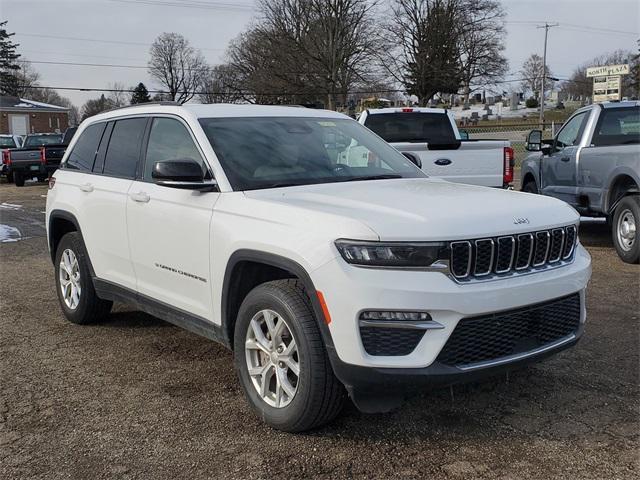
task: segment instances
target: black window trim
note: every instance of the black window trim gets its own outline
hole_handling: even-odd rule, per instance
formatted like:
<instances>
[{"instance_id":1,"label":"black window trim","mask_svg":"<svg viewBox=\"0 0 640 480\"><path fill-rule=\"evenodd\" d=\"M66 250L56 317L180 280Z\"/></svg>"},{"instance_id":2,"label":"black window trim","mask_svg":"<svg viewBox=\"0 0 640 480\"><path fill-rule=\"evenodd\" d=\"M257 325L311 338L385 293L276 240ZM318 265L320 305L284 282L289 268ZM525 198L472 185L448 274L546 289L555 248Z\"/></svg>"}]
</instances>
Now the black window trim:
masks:
<instances>
[{"instance_id":1,"label":"black window trim","mask_svg":"<svg viewBox=\"0 0 640 480\"><path fill-rule=\"evenodd\" d=\"M189 125L182 117L172 114L157 113L157 114L149 114L149 120L142 144L140 167L136 176L136 181L147 183L156 184L152 181L145 181L143 177L146 164L146 158L149 140L153 121L157 118L167 118L176 120L185 127L198 151L210 175L212 180L215 180L215 176L208 159Z\"/></svg>"},{"instance_id":2,"label":"black window trim","mask_svg":"<svg viewBox=\"0 0 640 480\"><path fill-rule=\"evenodd\" d=\"M100 146L104 140L105 132L107 131L108 127L108 122L104 121L98 121L90 124L85 127L75 142L65 162L60 164L59 168L63 168L66 170L86 174L93 174L93 169L95 165L96 160L100 151ZM79 169L81 168L76 168L74 163L69 164L69 158L73 152L76 147L81 135L83 135L88 128L98 125L103 124L107 124L104 129L103 128L93 160L91 164L91 169L85 170Z\"/></svg>"}]
</instances>

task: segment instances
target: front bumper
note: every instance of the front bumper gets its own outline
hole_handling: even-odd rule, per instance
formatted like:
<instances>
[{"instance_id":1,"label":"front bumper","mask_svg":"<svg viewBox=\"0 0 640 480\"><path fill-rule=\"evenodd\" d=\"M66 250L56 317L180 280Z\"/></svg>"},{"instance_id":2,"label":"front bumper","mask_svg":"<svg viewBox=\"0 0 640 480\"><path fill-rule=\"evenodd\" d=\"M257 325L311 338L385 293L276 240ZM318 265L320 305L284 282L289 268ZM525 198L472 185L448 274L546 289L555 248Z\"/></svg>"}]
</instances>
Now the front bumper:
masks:
<instances>
[{"instance_id":1,"label":"front bumper","mask_svg":"<svg viewBox=\"0 0 640 480\"><path fill-rule=\"evenodd\" d=\"M332 318L329 328L333 345L328 348L336 374L350 391L370 390L375 387L408 386L435 383L449 383L478 377L537 360L575 344L582 333L586 316L584 292L591 274L590 256L583 247L578 246L572 263L556 269L491 281L465 284L456 283L444 273L359 268L348 265L340 259L336 259L313 272L313 280L317 289L322 291ZM437 363L436 359L451 336L459 321L464 318L516 309L571 295L580 292L580 327L571 338L567 337L556 345L555 340L543 350L533 349L526 355L518 355L500 362L468 370ZM365 351L360 335L358 315L364 309L428 311L434 321L439 323L443 328L426 332L414 350L409 355L393 356L370 355Z\"/></svg>"}]
</instances>

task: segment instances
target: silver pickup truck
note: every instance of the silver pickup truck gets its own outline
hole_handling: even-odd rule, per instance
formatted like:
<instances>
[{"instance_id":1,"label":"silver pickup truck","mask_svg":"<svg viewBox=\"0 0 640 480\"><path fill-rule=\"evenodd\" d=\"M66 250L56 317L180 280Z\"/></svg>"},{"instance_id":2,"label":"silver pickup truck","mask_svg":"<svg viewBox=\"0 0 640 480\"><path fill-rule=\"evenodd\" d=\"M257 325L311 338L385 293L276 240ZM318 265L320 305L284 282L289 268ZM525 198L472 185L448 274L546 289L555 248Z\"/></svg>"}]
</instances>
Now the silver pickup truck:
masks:
<instances>
[{"instance_id":1,"label":"silver pickup truck","mask_svg":"<svg viewBox=\"0 0 640 480\"><path fill-rule=\"evenodd\" d=\"M628 263L640 263L640 188L640 101L626 102L609 102L587 106L576 111L564 124L552 140L542 140L542 131L532 130L527 137L526 149L534 153L527 156L521 168L522 191L544 194L564 200L585 216L605 217L612 227L613 243L621 259Z\"/></svg>"}]
</instances>

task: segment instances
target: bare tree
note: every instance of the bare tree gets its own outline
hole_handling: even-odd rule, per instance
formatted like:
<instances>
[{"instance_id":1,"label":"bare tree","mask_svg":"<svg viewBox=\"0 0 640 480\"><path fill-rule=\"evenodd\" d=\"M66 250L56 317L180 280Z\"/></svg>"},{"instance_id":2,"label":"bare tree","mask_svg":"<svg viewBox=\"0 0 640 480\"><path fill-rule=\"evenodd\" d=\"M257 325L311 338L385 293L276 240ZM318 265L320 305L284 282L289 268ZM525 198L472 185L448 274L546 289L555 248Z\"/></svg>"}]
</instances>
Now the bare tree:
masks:
<instances>
[{"instance_id":1,"label":"bare tree","mask_svg":"<svg viewBox=\"0 0 640 480\"><path fill-rule=\"evenodd\" d=\"M201 102L206 104L211 103L233 103L242 99L242 95L238 92L236 75L234 69L228 65L219 65L211 68L203 81L201 88L202 92L198 95Z\"/></svg>"},{"instance_id":2,"label":"bare tree","mask_svg":"<svg viewBox=\"0 0 640 480\"><path fill-rule=\"evenodd\" d=\"M111 90L108 94L106 98L110 105L110 108L118 108L126 106L130 104L130 93L127 91L130 90L123 83L119 82L113 82L113 83L108 84L107 90Z\"/></svg>"},{"instance_id":3,"label":"bare tree","mask_svg":"<svg viewBox=\"0 0 640 480\"><path fill-rule=\"evenodd\" d=\"M403 84L409 94L418 96L420 105L425 105L437 92L456 93L459 89L461 82L461 73L459 39L460 4L459 0L393 0L391 19L386 28L387 47L381 63L396 80Z\"/></svg>"},{"instance_id":4,"label":"bare tree","mask_svg":"<svg viewBox=\"0 0 640 480\"><path fill-rule=\"evenodd\" d=\"M81 110L81 114L82 120L102 112L108 110L112 107L110 103L107 99L103 93L99 98L95 99L90 99L82 106Z\"/></svg>"},{"instance_id":5,"label":"bare tree","mask_svg":"<svg viewBox=\"0 0 640 480\"><path fill-rule=\"evenodd\" d=\"M464 103L468 104L470 94L474 91L473 84L483 85L490 84L503 78L508 68L508 61L503 55L505 34L504 23L505 13L499 0L463 0L460 5L461 19L459 23L460 33L459 37L461 76L463 85Z\"/></svg>"},{"instance_id":6,"label":"bare tree","mask_svg":"<svg viewBox=\"0 0 640 480\"><path fill-rule=\"evenodd\" d=\"M200 51L192 47L186 38L176 33L162 33L153 43L150 50L150 59L148 63L149 74L168 90L170 99L180 103L185 103L194 97L198 88L207 72L208 67Z\"/></svg>"},{"instance_id":7,"label":"bare tree","mask_svg":"<svg viewBox=\"0 0 640 480\"><path fill-rule=\"evenodd\" d=\"M39 86L40 75L28 60L24 59L20 59L17 63L19 65L20 69L16 71L15 76L17 80L18 87L17 88L17 96L24 98L33 99L33 96L37 94L35 87Z\"/></svg>"},{"instance_id":8,"label":"bare tree","mask_svg":"<svg viewBox=\"0 0 640 480\"><path fill-rule=\"evenodd\" d=\"M536 99L541 100L539 97L541 91L543 76L543 58L536 54L532 54L524 63L521 71L520 72L522 78L521 85L522 90L526 93L531 92ZM551 91L554 84L554 80L551 80L552 73L548 65L545 68L544 79L545 77L545 91Z\"/></svg>"}]
</instances>

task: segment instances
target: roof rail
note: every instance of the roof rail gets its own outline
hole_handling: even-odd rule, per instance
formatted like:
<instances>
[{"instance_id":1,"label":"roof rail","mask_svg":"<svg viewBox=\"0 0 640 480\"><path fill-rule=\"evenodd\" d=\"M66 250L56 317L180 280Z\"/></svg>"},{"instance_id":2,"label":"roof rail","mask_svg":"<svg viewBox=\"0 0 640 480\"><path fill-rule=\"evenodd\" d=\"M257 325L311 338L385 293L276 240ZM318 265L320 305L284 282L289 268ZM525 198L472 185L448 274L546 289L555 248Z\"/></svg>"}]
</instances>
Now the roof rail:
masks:
<instances>
[{"instance_id":1,"label":"roof rail","mask_svg":"<svg viewBox=\"0 0 640 480\"><path fill-rule=\"evenodd\" d=\"M101 113L107 112L111 112L127 108L131 108L149 106L157 105L164 106L181 106L181 104L177 102L173 101L155 101L151 102L147 102L129 105L108 109Z\"/></svg>"}]
</instances>

